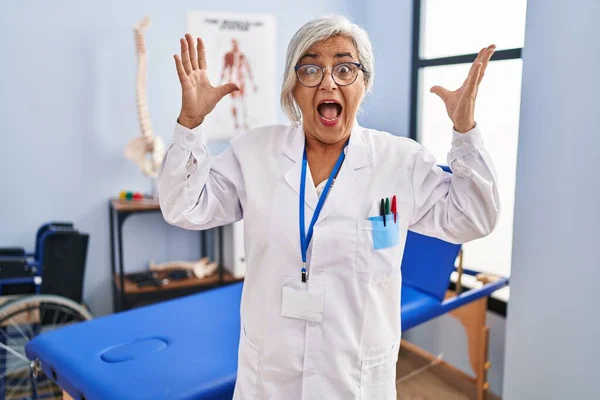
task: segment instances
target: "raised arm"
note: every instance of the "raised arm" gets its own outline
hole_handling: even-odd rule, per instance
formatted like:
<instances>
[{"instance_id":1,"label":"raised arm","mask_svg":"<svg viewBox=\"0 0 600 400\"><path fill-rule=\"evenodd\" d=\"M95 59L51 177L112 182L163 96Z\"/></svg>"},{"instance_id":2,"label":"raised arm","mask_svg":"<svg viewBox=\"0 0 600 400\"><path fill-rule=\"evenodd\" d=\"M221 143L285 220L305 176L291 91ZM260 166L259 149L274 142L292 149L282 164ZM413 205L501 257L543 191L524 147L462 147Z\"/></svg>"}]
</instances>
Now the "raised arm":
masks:
<instances>
[{"instance_id":1,"label":"raised arm","mask_svg":"<svg viewBox=\"0 0 600 400\"><path fill-rule=\"evenodd\" d=\"M496 226L500 212L496 173L491 158L483 145L479 129L474 120L474 109L478 89L490 59L495 50L495 45L481 49L471 68L467 78L459 89L451 91L439 86L432 87L431 92L435 93L444 101L447 112L454 125L452 147L447 161L453 173L447 173L435 165L436 160L424 147L414 156L413 187L415 207L410 229L430 236L434 236L455 243L464 243L488 235Z\"/></svg>"},{"instance_id":2,"label":"raised arm","mask_svg":"<svg viewBox=\"0 0 600 400\"><path fill-rule=\"evenodd\" d=\"M166 153L158 178L158 191L161 210L165 219L168 223L188 229L205 229L237 221L242 218L242 202L245 197L242 173L237 159L231 146L217 157L212 157L206 147L202 123L204 119L224 96L240 88L230 83L214 88L208 80L204 46L201 38L197 39L197 52L192 37L187 33L185 39L181 39L181 57L174 55L175 62L182 89L182 108L174 130L173 142Z\"/></svg>"},{"instance_id":3,"label":"raised arm","mask_svg":"<svg viewBox=\"0 0 600 400\"><path fill-rule=\"evenodd\" d=\"M423 147L415 156L413 174L413 188L415 208L409 229L429 236L433 236L454 243L464 243L488 235L496 226L500 212L496 173L490 157L483 145L478 126L464 135L455 131L452 150L448 153L448 163L453 173L446 172L436 165L436 158Z\"/></svg>"}]
</instances>

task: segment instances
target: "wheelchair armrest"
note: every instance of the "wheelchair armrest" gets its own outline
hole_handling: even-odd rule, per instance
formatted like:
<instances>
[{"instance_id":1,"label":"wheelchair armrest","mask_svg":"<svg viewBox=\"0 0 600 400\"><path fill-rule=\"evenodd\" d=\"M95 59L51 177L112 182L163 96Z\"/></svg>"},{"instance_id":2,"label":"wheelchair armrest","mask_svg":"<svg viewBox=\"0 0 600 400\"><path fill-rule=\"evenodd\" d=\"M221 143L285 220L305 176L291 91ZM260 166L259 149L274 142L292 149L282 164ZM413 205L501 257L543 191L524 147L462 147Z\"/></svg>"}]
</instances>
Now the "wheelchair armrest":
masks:
<instances>
[{"instance_id":1,"label":"wheelchair armrest","mask_svg":"<svg viewBox=\"0 0 600 400\"><path fill-rule=\"evenodd\" d=\"M26 255L24 249L10 248L11 249L4 248L0 250L0 280L7 279L29 277L34 276L37 269L35 265L30 264Z\"/></svg>"},{"instance_id":2,"label":"wheelchair armrest","mask_svg":"<svg viewBox=\"0 0 600 400\"><path fill-rule=\"evenodd\" d=\"M24 257L26 256L25 250L24 248L12 247L8 247L6 248L0 248L0 257L6 256L17 257L21 256Z\"/></svg>"}]
</instances>

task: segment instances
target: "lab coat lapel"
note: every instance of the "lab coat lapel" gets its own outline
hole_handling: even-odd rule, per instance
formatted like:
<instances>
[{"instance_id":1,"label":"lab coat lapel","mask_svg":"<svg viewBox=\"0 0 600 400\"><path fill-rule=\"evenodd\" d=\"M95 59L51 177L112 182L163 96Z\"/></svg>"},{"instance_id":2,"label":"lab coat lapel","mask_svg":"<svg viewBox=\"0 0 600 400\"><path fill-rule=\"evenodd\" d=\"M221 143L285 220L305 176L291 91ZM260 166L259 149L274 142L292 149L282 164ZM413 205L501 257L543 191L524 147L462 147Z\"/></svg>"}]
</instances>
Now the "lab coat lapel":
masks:
<instances>
[{"instance_id":1,"label":"lab coat lapel","mask_svg":"<svg viewBox=\"0 0 600 400\"><path fill-rule=\"evenodd\" d=\"M345 160L331 189L326 199L322 210L317 221L321 221L338 209L343 206L349 204L353 197L362 191L368 182L370 175L370 168L365 168L371 163L372 159L370 151L366 144L362 135L362 129L356 126L351 135L350 140L348 145Z\"/></svg>"},{"instance_id":2,"label":"lab coat lapel","mask_svg":"<svg viewBox=\"0 0 600 400\"><path fill-rule=\"evenodd\" d=\"M283 149L284 154L293 162L287 171L284 176L285 180L290 187L296 192L299 197L300 193L300 186L302 163L302 157L305 143L303 129L297 126L290 134ZM309 206L312 210L315 210L318 200L314 184L309 170L307 165L307 172L305 190L305 204Z\"/></svg>"}]
</instances>

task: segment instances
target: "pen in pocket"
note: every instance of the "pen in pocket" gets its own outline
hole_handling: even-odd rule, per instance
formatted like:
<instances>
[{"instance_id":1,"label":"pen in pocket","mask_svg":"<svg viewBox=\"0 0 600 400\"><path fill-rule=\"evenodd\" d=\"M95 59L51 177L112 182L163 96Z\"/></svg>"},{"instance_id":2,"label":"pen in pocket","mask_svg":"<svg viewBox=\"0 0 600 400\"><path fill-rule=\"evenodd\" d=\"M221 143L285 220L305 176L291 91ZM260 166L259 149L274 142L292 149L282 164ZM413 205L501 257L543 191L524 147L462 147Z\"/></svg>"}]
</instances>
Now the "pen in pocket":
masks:
<instances>
[{"instance_id":1,"label":"pen in pocket","mask_svg":"<svg viewBox=\"0 0 600 400\"><path fill-rule=\"evenodd\" d=\"M381 199L380 208L380 213L383 219L384 228L386 225L386 217L385 202L383 198Z\"/></svg>"}]
</instances>

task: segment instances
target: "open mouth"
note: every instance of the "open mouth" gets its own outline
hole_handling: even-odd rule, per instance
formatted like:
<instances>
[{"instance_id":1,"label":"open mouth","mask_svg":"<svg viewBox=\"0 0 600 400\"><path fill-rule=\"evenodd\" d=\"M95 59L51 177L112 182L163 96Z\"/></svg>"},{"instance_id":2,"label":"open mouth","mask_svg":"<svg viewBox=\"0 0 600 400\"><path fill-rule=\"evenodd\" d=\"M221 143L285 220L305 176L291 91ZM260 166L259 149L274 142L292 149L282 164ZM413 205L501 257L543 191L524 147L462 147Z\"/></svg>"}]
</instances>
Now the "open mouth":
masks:
<instances>
[{"instance_id":1,"label":"open mouth","mask_svg":"<svg viewBox=\"0 0 600 400\"><path fill-rule=\"evenodd\" d=\"M322 100L317 107L318 114L322 123L327 126L332 126L336 124L339 120L340 116L342 112L342 105L335 100Z\"/></svg>"}]
</instances>

